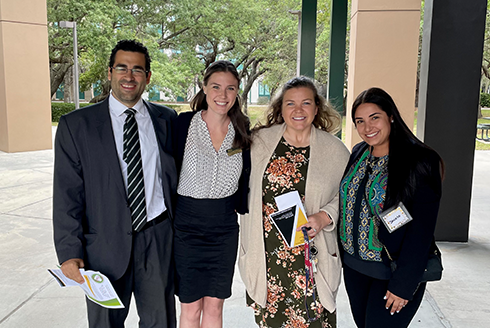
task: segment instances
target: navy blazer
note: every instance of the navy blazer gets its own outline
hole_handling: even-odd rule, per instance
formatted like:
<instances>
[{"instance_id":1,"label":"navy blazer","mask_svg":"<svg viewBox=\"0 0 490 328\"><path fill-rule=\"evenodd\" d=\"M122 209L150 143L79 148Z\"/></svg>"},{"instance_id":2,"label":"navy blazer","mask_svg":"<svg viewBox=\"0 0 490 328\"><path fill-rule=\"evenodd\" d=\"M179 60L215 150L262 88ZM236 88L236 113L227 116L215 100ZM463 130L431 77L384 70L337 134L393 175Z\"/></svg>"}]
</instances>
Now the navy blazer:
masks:
<instances>
[{"instance_id":1,"label":"navy blazer","mask_svg":"<svg viewBox=\"0 0 490 328\"><path fill-rule=\"evenodd\" d=\"M185 145L187 138L188 131L192 117L200 111L194 111L190 112L186 112L180 113L174 124L174 134L173 138L174 146L174 156L179 176L181 169L184 155ZM249 181L251 165L250 149L245 149L243 152L243 167L241 175L239 179L239 186L235 196L236 205L235 206L236 211L240 214L244 214L248 213L248 203Z\"/></svg>"},{"instance_id":2,"label":"navy blazer","mask_svg":"<svg viewBox=\"0 0 490 328\"><path fill-rule=\"evenodd\" d=\"M391 233L381 223L379 227L379 239L388 250L391 257L397 261L397 269L393 274L387 289L394 294L407 300L411 300L418 287L427 264L428 257L434 238L434 234L441 196L440 158L435 151L413 144L414 150L410 153L417 154L417 160L432 168L429 175L415 174L416 183L415 192L412 198L404 203L413 220ZM361 142L354 147L345 172L344 178L349 169L368 147L367 143ZM386 263L390 262L384 250L383 258ZM390 196L387 189L385 204Z\"/></svg>"},{"instance_id":3,"label":"navy blazer","mask_svg":"<svg viewBox=\"0 0 490 328\"><path fill-rule=\"evenodd\" d=\"M113 280L119 279L125 272L130 261L133 237L131 215L114 138L108 103L108 99L100 103L77 110L61 117L56 134L55 145L53 196L53 217L54 241L59 263L74 258L82 258L85 263L85 268L99 270ZM176 192L177 184L177 172L172 154L171 129L171 122L177 115L173 109L145 102L154 126L161 161L163 192L167 209L171 218L173 214L173 205L172 200Z\"/></svg>"}]
</instances>

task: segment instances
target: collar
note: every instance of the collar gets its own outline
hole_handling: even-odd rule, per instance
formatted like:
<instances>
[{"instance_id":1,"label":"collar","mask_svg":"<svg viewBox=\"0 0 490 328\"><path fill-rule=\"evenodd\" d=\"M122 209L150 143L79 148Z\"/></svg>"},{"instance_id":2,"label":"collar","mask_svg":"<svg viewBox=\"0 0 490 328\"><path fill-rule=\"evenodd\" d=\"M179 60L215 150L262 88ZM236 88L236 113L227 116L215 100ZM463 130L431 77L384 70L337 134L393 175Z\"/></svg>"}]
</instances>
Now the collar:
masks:
<instances>
[{"instance_id":1,"label":"collar","mask_svg":"<svg viewBox=\"0 0 490 328\"><path fill-rule=\"evenodd\" d=\"M124 114L124 110L130 108L123 104L113 96L112 92L111 91L109 98L109 106L110 110L114 115L118 117ZM148 111L141 97L136 104L132 107L139 115L146 116L148 115Z\"/></svg>"}]
</instances>

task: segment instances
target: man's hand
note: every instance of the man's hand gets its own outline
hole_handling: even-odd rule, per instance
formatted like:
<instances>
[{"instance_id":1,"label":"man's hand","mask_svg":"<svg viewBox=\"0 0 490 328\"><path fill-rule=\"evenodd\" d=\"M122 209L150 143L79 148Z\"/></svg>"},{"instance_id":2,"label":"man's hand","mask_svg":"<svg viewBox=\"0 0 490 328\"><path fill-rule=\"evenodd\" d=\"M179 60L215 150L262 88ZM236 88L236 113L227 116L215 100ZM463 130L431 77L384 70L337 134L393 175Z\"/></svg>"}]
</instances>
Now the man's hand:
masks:
<instances>
[{"instance_id":1,"label":"man's hand","mask_svg":"<svg viewBox=\"0 0 490 328\"><path fill-rule=\"evenodd\" d=\"M403 299L393 294L389 291L388 290L384 298L386 301L386 309L389 309L391 305L391 309L390 312L392 316L395 312L399 313L404 306L408 303L408 300Z\"/></svg>"},{"instance_id":2,"label":"man's hand","mask_svg":"<svg viewBox=\"0 0 490 328\"><path fill-rule=\"evenodd\" d=\"M84 267L84 263L82 259L78 258L73 258L75 259L70 259L62 263L61 268L61 269L63 273L66 277L75 281L78 283L83 284L85 281L81 274L80 273L79 269Z\"/></svg>"}]
</instances>

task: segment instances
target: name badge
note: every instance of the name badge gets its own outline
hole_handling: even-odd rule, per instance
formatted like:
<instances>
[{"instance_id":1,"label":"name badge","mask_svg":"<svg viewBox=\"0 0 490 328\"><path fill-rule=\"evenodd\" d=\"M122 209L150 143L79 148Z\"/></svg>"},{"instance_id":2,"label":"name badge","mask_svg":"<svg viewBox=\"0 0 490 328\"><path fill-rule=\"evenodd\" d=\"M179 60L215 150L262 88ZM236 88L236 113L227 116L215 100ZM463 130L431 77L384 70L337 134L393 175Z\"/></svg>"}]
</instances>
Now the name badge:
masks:
<instances>
[{"instance_id":1,"label":"name badge","mask_svg":"<svg viewBox=\"0 0 490 328\"><path fill-rule=\"evenodd\" d=\"M242 152L242 149L240 148L231 148L226 151L228 155L228 156L232 156L234 155Z\"/></svg>"},{"instance_id":2,"label":"name badge","mask_svg":"<svg viewBox=\"0 0 490 328\"><path fill-rule=\"evenodd\" d=\"M412 221L412 217L405 207L401 201L398 205L391 208L387 210L382 212L379 216L389 232L391 233L411 221Z\"/></svg>"}]
</instances>

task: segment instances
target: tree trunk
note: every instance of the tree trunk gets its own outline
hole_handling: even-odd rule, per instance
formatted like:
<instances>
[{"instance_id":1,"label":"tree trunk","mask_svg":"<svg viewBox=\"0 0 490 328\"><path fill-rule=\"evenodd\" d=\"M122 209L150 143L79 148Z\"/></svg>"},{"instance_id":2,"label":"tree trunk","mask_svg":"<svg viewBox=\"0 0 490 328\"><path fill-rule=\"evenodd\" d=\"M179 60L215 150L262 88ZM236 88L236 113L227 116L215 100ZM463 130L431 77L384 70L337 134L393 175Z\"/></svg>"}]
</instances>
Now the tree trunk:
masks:
<instances>
[{"instance_id":1,"label":"tree trunk","mask_svg":"<svg viewBox=\"0 0 490 328\"><path fill-rule=\"evenodd\" d=\"M482 64L482 67L480 80L481 82L484 75L488 80L490 77L490 73L488 69L489 68ZM481 107L481 98L482 90L480 85L479 95L478 110L478 119L479 119L483 117ZM486 90L485 91L486 93Z\"/></svg>"},{"instance_id":2,"label":"tree trunk","mask_svg":"<svg viewBox=\"0 0 490 328\"><path fill-rule=\"evenodd\" d=\"M259 67L261 61L262 63L263 59L264 58L260 58L258 59L254 59L249 74L242 74L242 76L247 76L245 85L244 86L241 98L242 99L243 107L243 111L246 115L248 112L248 106L247 102L248 98L248 94L250 91L256 79L265 73L265 69L260 70Z\"/></svg>"},{"instance_id":3,"label":"tree trunk","mask_svg":"<svg viewBox=\"0 0 490 328\"><path fill-rule=\"evenodd\" d=\"M66 74L73 65L74 64L68 63L62 63L60 64L51 64L50 75L50 84L51 98L55 94L64 79Z\"/></svg>"},{"instance_id":4,"label":"tree trunk","mask_svg":"<svg viewBox=\"0 0 490 328\"><path fill-rule=\"evenodd\" d=\"M242 109L245 115L246 114L247 116L248 112L248 94L250 91L253 81L250 84L250 79L247 79L246 83L244 84L244 88L241 96L242 104Z\"/></svg>"},{"instance_id":5,"label":"tree trunk","mask_svg":"<svg viewBox=\"0 0 490 328\"><path fill-rule=\"evenodd\" d=\"M272 88L271 86L269 91L270 95L270 98L271 100L274 99L275 95L276 92L279 86L280 85L274 85Z\"/></svg>"},{"instance_id":6,"label":"tree trunk","mask_svg":"<svg viewBox=\"0 0 490 328\"><path fill-rule=\"evenodd\" d=\"M64 82L64 97L63 99L65 103L69 103L73 102L74 98L73 89L72 91L73 85L73 70L68 70L65 75Z\"/></svg>"},{"instance_id":7,"label":"tree trunk","mask_svg":"<svg viewBox=\"0 0 490 328\"><path fill-rule=\"evenodd\" d=\"M90 103L97 103L102 101L106 99L109 95L111 89L111 85L109 80L105 80L101 85L102 85L102 93L95 97L90 100Z\"/></svg>"}]
</instances>

